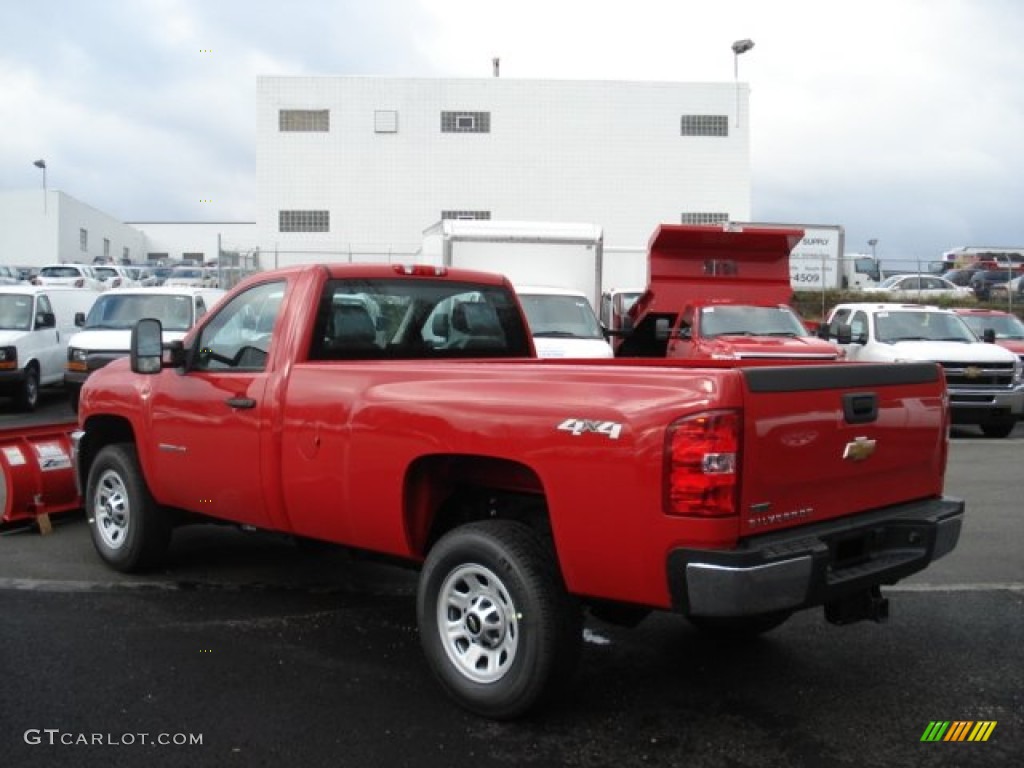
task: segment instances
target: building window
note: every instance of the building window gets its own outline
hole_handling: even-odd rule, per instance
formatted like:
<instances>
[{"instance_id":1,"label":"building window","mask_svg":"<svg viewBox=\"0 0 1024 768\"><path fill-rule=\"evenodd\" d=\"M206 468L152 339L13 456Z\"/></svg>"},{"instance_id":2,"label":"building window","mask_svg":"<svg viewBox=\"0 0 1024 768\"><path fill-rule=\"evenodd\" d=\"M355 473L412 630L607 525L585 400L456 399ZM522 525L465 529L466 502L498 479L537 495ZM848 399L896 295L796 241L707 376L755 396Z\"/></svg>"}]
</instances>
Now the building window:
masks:
<instances>
[{"instance_id":1,"label":"building window","mask_svg":"<svg viewBox=\"0 0 1024 768\"><path fill-rule=\"evenodd\" d=\"M104 237L103 242L103 255L105 259L110 259L110 240Z\"/></svg>"},{"instance_id":2,"label":"building window","mask_svg":"<svg viewBox=\"0 0 1024 768\"><path fill-rule=\"evenodd\" d=\"M130 251L129 247L123 247L122 258L123 262L130 262Z\"/></svg>"},{"instance_id":3,"label":"building window","mask_svg":"<svg viewBox=\"0 0 1024 768\"><path fill-rule=\"evenodd\" d=\"M685 225L710 225L725 224L729 222L729 217L728 213L720 212L684 212L681 216L681 223Z\"/></svg>"},{"instance_id":4,"label":"building window","mask_svg":"<svg viewBox=\"0 0 1024 768\"><path fill-rule=\"evenodd\" d=\"M204 252L186 252L181 255L185 261L195 262L200 264L204 262Z\"/></svg>"},{"instance_id":5,"label":"building window","mask_svg":"<svg viewBox=\"0 0 1024 768\"><path fill-rule=\"evenodd\" d=\"M329 132L329 110L279 110L279 131L284 132Z\"/></svg>"},{"instance_id":6,"label":"building window","mask_svg":"<svg viewBox=\"0 0 1024 768\"><path fill-rule=\"evenodd\" d=\"M281 210L279 214L279 232L326 232L330 231L329 211L323 210Z\"/></svg>"},{"instance_id":7,"label":"building window","mask_svg":"<svg viewBox=\"0 0 1024 768\"><path fill-rule=\"evenodd\" d=\"M398 132L398 113L394 110L376 110L374 113L374 129L376 133L394 133Z\"/></svg>"},{"instance_id":8,"label":"building window","mask_svg":"<svg viewBox=\"0 0 1024 768\"><path fill-rule=\"evenodd\" d=\"M442 111L441 116L441 131L456 133L490 133L490 112L468 112Z\"/></svg>"},{"instance_id":9,"label":"building window","mask_svg":"<svg viewBox=\"0 0 1024 768\"><path fill-rule=\"evenodd\" d=\"M728 115L683 115L681 119L681 136L703 136L728 137Z\"/></svg>"},{"instance_id":10,"label":"building window","mask_svg":"<svg viewBox=\"0 0 1024 768\"><path fill-rule=\"evenodd\" d=\"M491 211L455 210L444 210L441 214L441 220L490 220L491 216Z\"/></svg>"},{"instance_id":11,"label":"building window","mask_svg":"<svg viewBox=\"0 0 1024 768\"><path fill-rule=\"evenodd\" d=\"M151 252L147 254L147 261L150 262L159 264L167 261L168 257L168 253Z\"/></svg>"},{"instance_id":12,"label":"building window","mask_svg":"<svg viewBox=\"0 0 1024 768\"><path fill-rule=\"evenodd\" d=\"M88 247L88 233L86 229L80 227L80 250L87 253Z\"/></svg>"}]
</instances>

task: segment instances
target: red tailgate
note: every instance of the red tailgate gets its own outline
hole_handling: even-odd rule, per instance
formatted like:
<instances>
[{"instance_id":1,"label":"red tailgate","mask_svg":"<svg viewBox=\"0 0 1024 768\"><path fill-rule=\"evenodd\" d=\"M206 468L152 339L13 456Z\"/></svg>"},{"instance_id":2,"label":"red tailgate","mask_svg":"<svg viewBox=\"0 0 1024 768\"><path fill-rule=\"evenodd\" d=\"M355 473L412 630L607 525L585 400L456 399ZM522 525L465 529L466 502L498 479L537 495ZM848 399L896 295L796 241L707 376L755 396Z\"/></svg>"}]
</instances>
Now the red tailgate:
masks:
<instances>
[{"instance_id":1,"label":"red tailgate","mask_svg":"<svg viewBox=\"0 0 1024 768\"><path fill-rule=\"evenodd\" d=\"M945 385L937 365L929 364L862 364L750 368L742 370L748 396L745 404L740 509L740 536L827 520L918 498L932 497L941 494L947 447Z\"/></svg>"}]
</instances>

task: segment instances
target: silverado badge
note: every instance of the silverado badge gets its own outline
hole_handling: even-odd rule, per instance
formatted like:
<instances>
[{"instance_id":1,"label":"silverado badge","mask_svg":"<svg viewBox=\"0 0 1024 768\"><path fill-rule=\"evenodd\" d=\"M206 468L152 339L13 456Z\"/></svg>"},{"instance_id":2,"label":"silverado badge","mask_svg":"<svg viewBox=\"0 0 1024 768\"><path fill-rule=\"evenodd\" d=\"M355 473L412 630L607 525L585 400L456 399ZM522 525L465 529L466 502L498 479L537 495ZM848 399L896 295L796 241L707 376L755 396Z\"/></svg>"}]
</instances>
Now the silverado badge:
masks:
<instances>
[{"instance_id":1,"label":"silverado badge","mask_svg":"<svg viewBox=\"0 0 1024 768\"><path fill-rule=\"evenodd\" d=\"M876 447L876 440L861 436L846 444L843 455L843 460L861 461L865 460L871 456L874 452Z\"/></svg>"}]
</instances>

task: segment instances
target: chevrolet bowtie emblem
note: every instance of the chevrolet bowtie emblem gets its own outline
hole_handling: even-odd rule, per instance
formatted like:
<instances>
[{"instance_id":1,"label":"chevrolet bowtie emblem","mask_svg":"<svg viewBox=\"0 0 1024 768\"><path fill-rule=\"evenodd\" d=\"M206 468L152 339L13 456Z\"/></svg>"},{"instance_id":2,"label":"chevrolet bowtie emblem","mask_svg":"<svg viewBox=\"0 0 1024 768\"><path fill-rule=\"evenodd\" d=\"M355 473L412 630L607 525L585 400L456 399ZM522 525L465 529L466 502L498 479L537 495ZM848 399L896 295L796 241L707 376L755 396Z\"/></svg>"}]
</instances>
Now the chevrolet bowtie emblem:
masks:
<instances>
[{"instance_id":1,"label":"chevrolet bowtie emblem","mask_svg":"<svg viewBox=\"0 0 1024 768\"><path fill-rule=\"evenodd\" d=\"M969 366L964 369L964 373L967 379L974 379L978 378L982 375L982 371L979 367L975 366Z\"/></svg>"},{"instance_id":2,"label":"chevrolet bowtie emblem","mask_svg":"<svg viewBox=\"0 0 1024 768\"><path fill-rule=\"evenodd\" d=\"M865 460L871 456L874 452L876 447L876 440L870 439L866 437L858 437L846 444L843 456L843 460L861 461Z\"/></svg>"}]
</instances>

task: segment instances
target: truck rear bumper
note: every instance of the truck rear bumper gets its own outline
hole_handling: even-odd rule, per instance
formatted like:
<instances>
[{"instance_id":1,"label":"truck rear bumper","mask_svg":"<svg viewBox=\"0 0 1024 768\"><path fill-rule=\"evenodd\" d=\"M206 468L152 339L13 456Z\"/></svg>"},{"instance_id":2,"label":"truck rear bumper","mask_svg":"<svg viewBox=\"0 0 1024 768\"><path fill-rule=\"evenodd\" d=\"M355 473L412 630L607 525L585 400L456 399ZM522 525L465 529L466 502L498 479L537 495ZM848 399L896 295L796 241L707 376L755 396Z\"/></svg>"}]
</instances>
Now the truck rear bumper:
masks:
<instances>
[{"instance_id":1,"label":"truck rear bumper","mask_svg":"<svg viewBox=\"0 0 1024 768\"><path fill-rule=\"evenodd\" d=\"M959 538L965 506L961 499L945 498L908 503L839 520L748 538L737 549L725 551L676 549L667 558L668 579L674 608L686 614L698 616L737 617L823 605L881 585L893 583L920 570L954 549Z\"/></svg>"}]
</instances>

